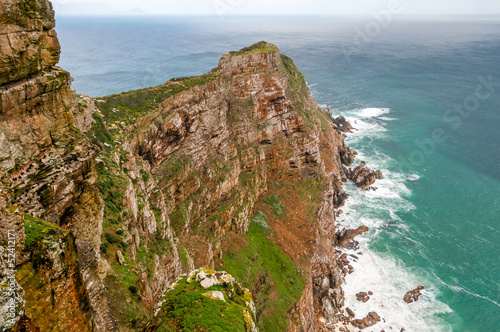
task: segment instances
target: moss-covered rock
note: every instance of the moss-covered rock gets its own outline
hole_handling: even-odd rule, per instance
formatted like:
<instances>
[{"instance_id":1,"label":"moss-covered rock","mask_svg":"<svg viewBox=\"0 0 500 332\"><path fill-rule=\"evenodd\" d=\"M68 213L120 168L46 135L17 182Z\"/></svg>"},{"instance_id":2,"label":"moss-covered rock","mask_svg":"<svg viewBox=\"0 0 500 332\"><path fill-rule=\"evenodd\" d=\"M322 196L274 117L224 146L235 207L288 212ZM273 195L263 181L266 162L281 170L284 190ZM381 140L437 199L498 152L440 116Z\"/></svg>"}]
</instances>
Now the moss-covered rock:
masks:
<instances>
[{"instance_id":1,"label":"moss-covered rock","mask_svg":"<svg viewBox=\"0 0 500 332\"><path fill-rule=\"evenodd\" d=\"M159 314L148 327L145 331L210 331L225 332L229 331L254 332L258 331L255 322L255 308L251 293L240 285L234 278L225 272L220 272L202 268L191 272L190 274L179 277L162 299L163 303Z\"/></svg>"}]
</instances>

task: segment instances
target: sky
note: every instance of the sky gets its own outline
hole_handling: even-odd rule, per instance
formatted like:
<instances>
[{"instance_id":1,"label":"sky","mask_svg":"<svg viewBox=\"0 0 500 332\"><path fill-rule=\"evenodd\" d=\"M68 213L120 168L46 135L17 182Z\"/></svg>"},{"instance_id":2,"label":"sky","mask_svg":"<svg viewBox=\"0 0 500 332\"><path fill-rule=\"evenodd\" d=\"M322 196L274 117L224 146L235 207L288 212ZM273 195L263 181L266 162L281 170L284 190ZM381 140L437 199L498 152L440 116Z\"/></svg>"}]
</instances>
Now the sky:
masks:
<instances>
[{"instance_id":1,"label":"sky","mask_svg":"<svg viewBox=\"0 0 500 332\"><path fill-rule=\"evenodd\" d=\"M385 10L398 9L402 15L471 15L475 16L482 15L500 15L500 0L494 0L89 0L52 0L58 15L103 15L138 14L175 15L307 15L355 15L360 16L371 15Z\"/></svg>"}]
</instances>

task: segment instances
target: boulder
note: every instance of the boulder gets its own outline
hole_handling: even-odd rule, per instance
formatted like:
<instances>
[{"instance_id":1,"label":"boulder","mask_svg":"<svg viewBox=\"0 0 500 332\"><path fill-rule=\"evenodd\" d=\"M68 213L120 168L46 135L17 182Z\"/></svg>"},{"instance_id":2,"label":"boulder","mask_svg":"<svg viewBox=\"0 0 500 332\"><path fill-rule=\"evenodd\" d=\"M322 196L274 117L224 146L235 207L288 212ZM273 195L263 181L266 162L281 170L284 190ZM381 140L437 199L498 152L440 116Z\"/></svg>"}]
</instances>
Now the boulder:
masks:
<instances>
[{"instance_id":1,"label":"boulder","mask_svg":"<svg viewBox=\"0 0 500 332\"><path fill-rule=\"evenodd\" d=\"M356 294L357 300L362 302L365 303L370 299L368 298L370 298L366 292L360 292Z\"/></svg>"},{"instance_id":2,"label":"boulder","mask_svg":"<svg viewBox=\"0 0 500 332\"><path fill-rule=\"evenodd\" d=\"M363 160L360 165L352 169L350 168L348 169L344 167L344 171L347 178L354 182L357 186L367 191L373 183L378 179L382 179L384 174L379 170L376 171L367 167L366 168L366 164Z\"/></svg>"},{"instance_id":3,"label":"boulder","mask_svg":"<svg viewBox=\"0 0 500 332\"><path fill-rule=\"evenodd\" d=\"M351 124L342 116L340 116L338 117L333 119L332 122L332 127L338 131L341 132L352 132L353 128Z\"/></svg>"},{"instance_id":4,"label":"boulder","mask_svg":"<svg viewBox=\"0 0 500 332\"><path fill-rule=\"evenodd\" d=\"M116 257L118 262L120 265L124 265L125 263L125 259L123 254L119 249L116 253Z\"/></svg>"},{"instance_id":5,"label":"boulder","mask_svg":"<svg viewBox=\"0 0 500 332\"><path fill-rule=\"evenodd\" d=\"M380 319L379 315L375 312L370 312L366 317L362 319L358 319L351 321L351 324L356 327L360 329L364 329L368 327L370 327L376 324Z\"/></svg>"},{"instance_id":6,"label":"boulder","mask_svg":"<svg viewBox=\"0 0 500 332\"><path fill-rule=\"evenodd\" d=\"M421 295L421 290L425 289L425 287L421 285L418 286L418 287L414 289L407 292L403 298L404 301L409 304L410 303L418 301Z\"/></svg>"}]
</instances>

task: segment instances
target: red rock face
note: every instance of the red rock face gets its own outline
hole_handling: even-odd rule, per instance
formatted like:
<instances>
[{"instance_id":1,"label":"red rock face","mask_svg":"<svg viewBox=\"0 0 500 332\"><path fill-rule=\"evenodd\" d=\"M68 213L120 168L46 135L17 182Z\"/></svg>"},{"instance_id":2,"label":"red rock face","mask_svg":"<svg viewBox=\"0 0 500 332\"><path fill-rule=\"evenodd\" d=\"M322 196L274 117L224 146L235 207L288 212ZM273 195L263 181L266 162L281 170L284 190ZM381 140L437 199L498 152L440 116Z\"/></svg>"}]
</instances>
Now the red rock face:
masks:
<instances>
[{"instance_id":1,"label":"red rock face","mask_svg":"<svg viewBox=\"0 0 500 332\"><path fill-rule=\"evenodd\" d=\"M42 330L68 330L72 323L82 331L93 330L92 323L99 327L108 324L103 294L104 288L97 275L96 270L101 240L103 203L99 193L93 186L97 178L94 159L96 153L88 141L74 126L74 113L78 111L77 97L70 87L72 79L66 71L54 66L58 61L60 48L54 28L54 13L49 0L8 0L0 2L0 168L7 172L0 175L6 197L0 200L0 215L6 222L5 227L15 230L21 258L17 264L30 264L29 256L23 252L24 239L23 212L61 226L77 238L76 245L66 246L58 251L50 253L51 257L63 264L59 278L42 278L36 286L37 271L19 279L20 287L26 288L24 304L27 309L20 327L36 326ZM49 302L46 309L42 308L40 297L45 300L52 297L62 305L53 307L50 316L45 310L52 308ZM7 233L1 232L0 241L3 245ZM67 261L72 257L78 257L78 261ZM56 317L68 317L59 321ZM4 271L0 271L0 277L4 275Z\"/></svg>"},{"instance_id":2,"label":"red rock face","mask_svg":"<svg viewBox=\"0 0 500 332\"><path fill-rule=\"evenodd\" d=\"M149 162L152 167L160 169L163 163L168 163L174 154L188 156L194 171L203 172L210 160L216 159L234 167L233 171L225 175L224 188L210 188L202 199L203 205L193 207L191 218L196 219L199 214L223 196L230 195L239 188L238 178L244 172L254 173L258 167L264 166L268 172L279 169L285 172L292 170L300 171L310 168L312 172L321 173L323 164L319 151L319 135L313 130L306 128L306 121L303 114L312 112L310 102L302 103L303 109L296 108L301 99L309 101L310 95L306 88L293 96L289 94L288 77L284 71L279 52L275 51L240 56L224 57L219 66L221 77L207 84L173 96L160 105L159 109L141 122L139 132L128 138L131 151ZM165 188L166 200L180 202L190 193L199 189L199 184L193 183L193 187L171 193ZM227 225L244 232L249 224L245 214L244 220L234 220ZM255 191L245 195L252 196L251 201L255 201L262 191ZM166 186L177 189L170 181ZM244 208L251 210L252 205Z\"/></svg>"},{"instance_id":3,"label":"red rock face","mask_svg":"<svg viewBox=\"0 0 500 332\"><path fill-rule=\"evenodd\" d=\"M135 286L143 306L151 314L155 311L164 292L182 271L178 243L193 241L187 256L187 267L213 266L215 257L222 256L221 243L227 233L243 234L247 231L256 202L267 189L269 179L291 176L316 178L327 188L317 209L317 220L311 233L314 249L307 270L307 282L300 302L294 305L289 330L321 331L338 321L343 301L342 283L344 267L333 247L339 242L348 242L363 229L337 236L335 222L336 208L342 205L346 197L341 185L347 171L342 167L351 163L355 153L343 144L342 129L350 127L344 122L336 129L311 97L303 77L290 59L281 55L276 47L266 44L263 52L224 55L220 61L217 79L172 96L122 132L121 140L108 156L126 181L120 201L128 213L119 215L128 234L124 241L128 249L124 253L131 262L137 263ZM70 235L52 249L42 248L35 253L49 253L56 266L42 265L42 270L34 267L32 256L24 256L20 285L30 290L25 293L26 316L18 323L20 328L61 331L72 329L53 317L68 317L67 322L80 331L114 331L120 329L116 323L122 303L108 304L111 291L102 284L111 267L100 255L101 236L103 232L104 202L97 187L96 148L75 128L89 130L93 111L79 110L76 95L70 90L70 74L53 65L58 61L59 47L54 30L53 12L47 0L8 0L0 3L0 19L3 25L0 35L0 167L8 172L1 172L0 215L5 222L0 227L15 229L20 252L24 241L23 212L42 218L58 226ZM154 253L149 270L135 259L138 252L158 237L170 240L173 251ZM368 186L377 174L356 168L351 178ZM62 303L49 314L47 310L51 297ZM191 229L203 229L205 236L191 237ZM152 180L143 180L139 174L147 174ZM97 160L103 170L107 166L102 160ZM121 152L127 155L127 162L121 160ZM90 97L86 97L87 104L94 104ZM47 278L57 271L58 278ZM218 217L207 222L216 212Z\"/></svg>"},{"instance_id":4,"label":"red rock face","mask_svg":"<svg viewBox=\"0 0 500 332\"><path fill-rule=\"evenodd\" d=\"M55 25L53 18L54 13L50 1L46 0L5 0L0 3L0 21L2 28L0 32L0 85L21 79L33 74L36 74L45 69L53 66L59 61L60 47L55 30L53 29Z\"/></svg>"}]
</instances>

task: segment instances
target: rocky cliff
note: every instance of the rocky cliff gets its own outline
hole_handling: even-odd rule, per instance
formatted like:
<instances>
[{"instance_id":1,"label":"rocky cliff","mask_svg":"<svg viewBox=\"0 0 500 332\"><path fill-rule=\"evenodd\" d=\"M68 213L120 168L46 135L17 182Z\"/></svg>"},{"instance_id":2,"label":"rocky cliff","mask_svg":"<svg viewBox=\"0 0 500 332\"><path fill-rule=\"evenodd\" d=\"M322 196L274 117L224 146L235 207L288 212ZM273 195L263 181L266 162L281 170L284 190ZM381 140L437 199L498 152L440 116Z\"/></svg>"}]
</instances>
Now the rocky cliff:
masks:
<instances>
[{"instance_id":1,"label":"rocky cliff","mask_svg":"<svg viewBox=\"0 0 500 332\"><path fill-rule=\"evenodd\" d=\"M217 67L203 76L174 78L159 86L100 98L78 96L70 88L70 74L55 66L59 52L51 6L48 1L9 0L1 3L0 113L1 225L0 244L6 249L15 235L16 265L10 270L8 251L2 253L1 283L7 288L11 283L17 292L4 292L0 297L0 327L14 331L151 331L185 327L189 320L172 318L174 306L184 298L171 299L174 293L192 299L190 291L168 292L181 275L202 267L227 272L252 293L251 325L243 312L238 330L288 331L319 331L331 329L349 316L343 312L342 278L348 271L348 263L335 246L348 246L357 231L338 231L335 219L346 197L341 184L349 178L366 190L380 174L361 166L353 170L347 169L356 154L343 143L343 132L351 127L342 118L334 120L315 103L294 61L279 52L276 46L263 42L223 55ZM225 311L230 307L211 304L203 298L207 308ZM236 301L229 309L244 311L245 303ZM16 303L12 320L8 319L12 302ZM225 296L232 301L232 287Z\"/></svg>"},{"instance_id":2,"label":"rocky cliff","mask_svg":"<svg viewBox=\"0 0 500 332\"><path fill-rule=\"evenodd\" d=\"M97 298L104 290L103 282L98 282L95 271L99 260L103 211L103 202L96 186L95 149L74 125L74 113L78 112L77 96L70 88L71 78L67 72L55 66L59 58L59 45L54 28L53 10L49 1L24 1L2 1L0 16L2 23L0 69L0 168L2 172L2 192L4 196L0 204L2 219L1 241L5 248L8 243L7 231L12 230L16 233L16 271L20 298L16 318L23 315L42 330L48 330L42 326L50 326L54 330L66 330L78 327L83 331L93 329L93 320L99 326L105 324L106 316L97 309L103 305ZM3 311L8 310L8 297L2 297ZM42 224L32 221L38 218L44 219ZM95 303L89 303L89 298L94 295ZM5 279L8 274L5 270L1 273ZM55 227L45 226L46 221ZM66 232L63 237L58 232Z\"/></svg>"}]
</instances>

